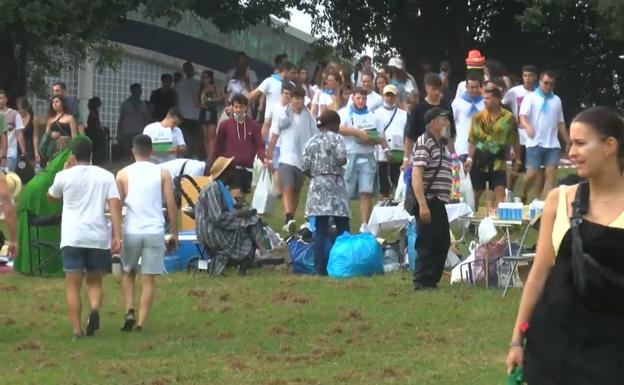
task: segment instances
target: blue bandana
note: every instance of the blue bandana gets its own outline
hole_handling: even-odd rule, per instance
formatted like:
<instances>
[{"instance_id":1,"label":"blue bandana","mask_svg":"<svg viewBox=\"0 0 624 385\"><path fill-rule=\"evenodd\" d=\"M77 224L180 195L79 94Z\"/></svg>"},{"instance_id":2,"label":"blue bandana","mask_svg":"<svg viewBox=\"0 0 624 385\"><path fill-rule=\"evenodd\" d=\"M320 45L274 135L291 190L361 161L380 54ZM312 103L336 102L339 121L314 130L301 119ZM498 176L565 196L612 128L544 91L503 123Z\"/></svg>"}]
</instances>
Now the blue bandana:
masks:
<instances>
[{"instance_id":1,"label":"blue bandana","mask_svg":"<svg viewBox=\"0 0 624 385\"><path fill-rule=\"evenodd\" d=\"M327 94L331 95L335 94L335 90L333 89L323 89L322 92Z\"/></svg>"},{"instance_id":2,"label":"blue bandana","mask_svg":"<svg viewBox=\"0 0 624 385\"><path fill-rule=\"evenodd\" d=\"M281 82L282 80L282 78L280 74L277 74L275 73L271 75L272 78Z\"/></svg>"},{"instance_id":3,"label":"blue bandana","mask_svg":"<svg viewBox=\"0 0 624 385\"><path fill-rule=\"evenodd\" d=\"M365 107L361 109L357 109L354 105L351 105L350 108L350 114L364 115L368 113L369 112L367 107L365 105Z\"/></svg>"},{"instance_id":4,"label":"blue bandana","mask_svg":"<svg viewBox=\"0 0 624 385\"><path fill-rule=\"evenodd\" d=\"M468 92L464 92L463 96L462 94L462 99L471 104L471 108L468 113L468 116L471 116L480 111L478 109L476 105L476 104L482 101L483 97L480 95L474 98L469 95Z\"/></svg>"},{"instance_id":5,"label":"blue bandana","mask_svg":"<svg viewBox=\"0 0 624 385\"><path fill-rule=\"evenodd\" d=\"M548 110L548 100L554 98L554 96L555 96L553 92L546 94L538 87L534 92L539 96L543 98L543 103L541 107L541 111L544 112Z\"/></svg>"},{"instance_id":6,"label":"blue bandana","mask_svg":"<svg viewBox=\"0 0 624 385\"><path fill-rule=\"evenodd\" d=\"M217 182L220 192L224 199L226 206L226 211L231 212L229 211L233 211L234 201L232 196L223 183L219 180L217 180Z\"/></svg>"}]
</instances>

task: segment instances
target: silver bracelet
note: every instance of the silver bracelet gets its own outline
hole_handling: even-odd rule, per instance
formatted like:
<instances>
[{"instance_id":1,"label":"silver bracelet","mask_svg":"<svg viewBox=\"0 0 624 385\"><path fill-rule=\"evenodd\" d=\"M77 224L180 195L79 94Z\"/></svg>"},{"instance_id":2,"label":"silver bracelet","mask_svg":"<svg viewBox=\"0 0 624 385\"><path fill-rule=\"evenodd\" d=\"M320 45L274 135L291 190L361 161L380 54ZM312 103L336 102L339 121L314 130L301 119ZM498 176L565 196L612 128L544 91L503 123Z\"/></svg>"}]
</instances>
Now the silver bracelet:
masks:
<instances>
[{"instance_id":1,"label":"silver bracelet","mask_svg":"<svg viewBox=\"0 0 624 385\"><path fill-rule=\"evenodd\" d=\"M509 348L517 347L523 349L523 345L519 342L515 341L512 341L511 343L510 341Z\"/></svg>"}]
</instances>

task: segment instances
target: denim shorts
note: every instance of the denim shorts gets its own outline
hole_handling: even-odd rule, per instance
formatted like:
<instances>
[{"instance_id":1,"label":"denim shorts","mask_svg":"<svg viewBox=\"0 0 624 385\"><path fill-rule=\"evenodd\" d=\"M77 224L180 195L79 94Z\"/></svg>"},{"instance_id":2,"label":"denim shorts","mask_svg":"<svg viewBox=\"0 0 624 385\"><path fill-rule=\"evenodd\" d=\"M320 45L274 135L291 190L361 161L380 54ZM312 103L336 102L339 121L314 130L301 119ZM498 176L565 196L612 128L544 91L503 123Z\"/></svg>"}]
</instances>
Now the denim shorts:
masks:
<instances>
[{"instance_id":1,"label":"denim shorts","mask_svg":"<svg viewBox=\"0 0 624 385\"><path fill-rule=\"evenodd\" d=\"M377 163L373 153L369 154L350 154L346 157L348 158L346 171L344 177L348 196L354 198L363 193L370 194L374 193L375 180L377 172Z\"/></svg>"},{"instance_id":2,"label":"denim shorts","mask_svg":"<svg viewBox=\"0 0 624 385\"><path fill-rule=\"evenodd\" d=\"M145 235L125 234L123 237L121 259L123 270L127 273L140 271L142 274L153 275L161 275L164 271L164 257L166 249L164 238L164 234L156 235ZM141 260L140 269L139 268L139 259Z\"/></svg>"},{"instance_id":3,"label":"denim shorts","mask_svg":"<svg viewBox=\"0 0 624 385\"><path fill-rule=\"evenodd\" d=\"M539 170L543 167L554 167L558 166L561 153L561 148L546 148L538 146L533 147L526 147L526 168L532 170Z\"/></svg>"},{"instance_id":4,"label":"denim shorts","mask_svg":"<svg viewBox=\"0 0 624 385\"><path fill-rule=\"evenodd\" d=\"M100 272L104 273L108 271L111 265L111 255L110 250L104 249L87 248L66 246L61 249L61 255L63 263L63 270L67 273L76 273L81 272L93 273Z\"/></svg>"}]
</instances>

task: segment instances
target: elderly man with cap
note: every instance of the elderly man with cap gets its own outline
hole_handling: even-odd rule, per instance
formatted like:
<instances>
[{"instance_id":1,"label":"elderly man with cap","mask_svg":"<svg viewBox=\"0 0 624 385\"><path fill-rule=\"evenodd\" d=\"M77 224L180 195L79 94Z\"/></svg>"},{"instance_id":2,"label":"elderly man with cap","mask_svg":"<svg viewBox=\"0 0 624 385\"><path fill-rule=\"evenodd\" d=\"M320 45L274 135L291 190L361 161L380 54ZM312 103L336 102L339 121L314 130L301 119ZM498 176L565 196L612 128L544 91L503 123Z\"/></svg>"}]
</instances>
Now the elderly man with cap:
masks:
<instances>
[{"instance_id":1,"label":"elderly man with cap","mask_svg":"<svg viewBox=\"0 0 624 385\"><path fill-rule=\"evenodd\" d=\"M398 179L400 174L400 169L404 155L404 130L407 120L407 112L397 105L399 92L396 86L392 85L386 85L383 89L383 105L374 112L377 130L384 135L392 156L389 161L379 145L377 148L377 157L380 186L380 193L382 197L387 198L391 195L393 188L397 186Z\"/></svg>"},{"instance_id":2,"label":"elderly man with cap","mask_svg":"<svg viewBox=\"0 0 624 385\"><path fill-rule=\"evenodd\" d=\"M344 171L342 167L347 163L346 147L339 133L340 117L335 111L325 110L316 123L320 131L307 142L304 150L302 162L304 171L311 179L305 211L307 218L316 217L316 230L314 238L315 266L317 275L327 275L327 269L328 255L325 247L329 229L329 219L333 218L338 234L349 232L349 211L348 198L343 175Z\"/></svg>"},{"instance_id":3,"label":"elderly man with cap","mask_svg":"<svg viewBox=\"0 0 624 385\"><path fill-rule=\"evenodd\" d=\"M221 275L230 259L239 265L239 273L244 276L249 268L254 261L255 253L258 249L263 256L255 261L270 264L282 263L283 259L272 258L266 255L261 242L264 236L264 225L254 211L238 205L228 189L231 184L236 181L235 168L232 162L234 158L219 157L214 162L210 170L210 177L212 181L203 188L198 198L195 210L196 231L198 240L205 244L209 257L217 259L212 274Z\"/></svg>"},{"instance_id":4,"label":"elderly man with cap","mask_svg":"<svg viewBox=\"0 0 624 385\"><path fill-rule=\"evenodd\" d=\"M445 204L449 202L452 182L450 154L445 144L450 130L449 112L437 107L428 111L425 115L426 132L417 139L413 154L412 187L415 200L412 212L415 216L417 224L416 252L418 256L415 263L414 278L415 290L435 289L442 275L450 243L449 224Z\"/></svg>"},{"instance_id":5,"label":"elderly man with cap","mask_svg":"<svg viewBox=\"0 0 624 385\"><path fill-rule=\"evenodd\" d=\"M398 103L407 109L407 106L415 104L418 100L419 92L413 77L406 72L404 63L402 59L398 57L389 59L388 66L390 78L390 83L396 86L399 91L400 98Z\"/></svg>"}]
</instances>

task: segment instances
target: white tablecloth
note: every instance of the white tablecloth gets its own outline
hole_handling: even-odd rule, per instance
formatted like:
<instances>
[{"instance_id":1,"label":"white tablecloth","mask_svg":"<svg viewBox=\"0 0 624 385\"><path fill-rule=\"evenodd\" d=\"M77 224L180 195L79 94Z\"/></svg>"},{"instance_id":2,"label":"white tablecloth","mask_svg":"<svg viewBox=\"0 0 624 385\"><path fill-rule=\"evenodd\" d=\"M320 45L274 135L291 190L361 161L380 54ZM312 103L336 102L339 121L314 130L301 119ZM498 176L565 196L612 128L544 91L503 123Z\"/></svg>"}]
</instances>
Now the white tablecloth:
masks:
<instances>
[{"instance_id":1,"label":"white tablecloth","mask_svg":"<svg viewBox=\"0 0 624 385\"><path fill-rule=\"evenodd\" d=\"M368 225L368 230L376 236L382 230L398 230L405 226L409 221L413 220L413 216L409 215L405 210L402 203L397 206L375 206L373 210ZM447 213L450 224L462 218L469 218L474 214L469 205L465 203L446 204ZM466 220L464 224L468 224L470 220Z\"/></svg>"}]
</instances>

